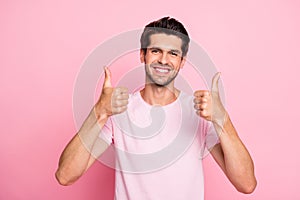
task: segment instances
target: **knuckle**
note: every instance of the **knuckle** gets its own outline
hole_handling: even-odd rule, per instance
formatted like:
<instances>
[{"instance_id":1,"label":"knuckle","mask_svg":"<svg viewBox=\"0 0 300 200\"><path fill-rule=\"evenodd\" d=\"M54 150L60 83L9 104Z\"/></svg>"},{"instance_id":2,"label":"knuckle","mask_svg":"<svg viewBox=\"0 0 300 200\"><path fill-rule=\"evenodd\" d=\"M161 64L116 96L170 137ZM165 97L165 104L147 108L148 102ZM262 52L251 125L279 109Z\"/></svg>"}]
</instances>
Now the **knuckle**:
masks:
<instances>
[{"instance_id":1,"label":"knuckle","mask_svg":"<svg viewBox=\"0 0 300 200\"><path fill-rule=\"evenodd\" d=\"M120 101L116 101L115 104L116 108L117 107L121 105Z\"/></svg>"},{"instance_id":2,"label":"knuckle","mask_svg":"<svg viewBox=\"0 0 300 200\"><path fill-rule=\"evenodd\" d=\"M122 87L122 92L127 93L128 92L128 88L124 87Z\"/></svg>"},{"instance_id":3,"label":"knuckle","mask_svg":"<svg viewBox=\"0 0 300 200\"><path fill-rule=\"evenodd\" d=\"M120 103L116 100L115 100L113 101L112 102L112 106L117 107L119 104Z\"/></svg>"},{"instance_id":4,"label":"knuckle","mask_svg":"<svg viewBox=\"0 0 300 200\"><path fill-rule=\"evenodd\" d=\"M119 94L117 94L115 98L118 100L122 99L122 96Z\"/></svg>"},{"instance_id":5,"label":"knuckle","mask_svg":"<svg viewBox=\"0 0 300 200\"><path fill-rule=\"evenodd\" d=\"M125 99L129 99L129 94L127 93L125 94L123 94L123 95Z\"/></svg>"}]
</instances>

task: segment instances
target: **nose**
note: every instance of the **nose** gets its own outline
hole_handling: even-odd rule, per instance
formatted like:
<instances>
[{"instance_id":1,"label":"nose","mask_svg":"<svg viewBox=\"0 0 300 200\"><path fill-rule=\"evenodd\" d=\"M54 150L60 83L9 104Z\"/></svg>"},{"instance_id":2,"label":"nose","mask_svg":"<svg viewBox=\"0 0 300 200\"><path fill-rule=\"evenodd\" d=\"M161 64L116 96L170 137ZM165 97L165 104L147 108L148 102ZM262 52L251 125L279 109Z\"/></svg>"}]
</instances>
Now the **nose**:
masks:
<instances>
[{"instance_id":1,"label":"nose","mask_svg":"<svg viewBox=\"0 0 300 200\"><path fill-rule=\"evenodd\" d=\"M168 64L168 56L167 52L162 52L158 60L159 63L164 65L167 64Z\"/></svg>"}]
</instances>

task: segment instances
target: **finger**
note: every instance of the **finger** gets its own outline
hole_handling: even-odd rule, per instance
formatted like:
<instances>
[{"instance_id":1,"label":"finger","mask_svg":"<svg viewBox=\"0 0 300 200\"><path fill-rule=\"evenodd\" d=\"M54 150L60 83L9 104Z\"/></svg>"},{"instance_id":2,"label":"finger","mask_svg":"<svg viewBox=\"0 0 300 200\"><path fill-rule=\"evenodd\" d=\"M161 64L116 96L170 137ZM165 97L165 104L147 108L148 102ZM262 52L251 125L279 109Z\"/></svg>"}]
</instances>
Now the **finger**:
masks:
<instances>
[{"instance_id":1,"label":"finger","mask_svg":"<svg viewBox=\"0 0 300 200\"><path fill-rule=\"evenodd\" d=\"M127 109L127 104L126 106L122 106L113 108L112 112L115 114L119 114L123 112Z\"/></svg>"},{"instance_id":2,"label":"finger","mask_svg":"<svg viewBox=\"0 0 300 200\"><path fill-rule=\"evenodd\" d=\"M206 103L197 103L199 104L194 104L194 108L197 110L204 110L208 108L208 104Z\"/></svg>"},{"instance_id":3,"label":"finger","mask_svg":"<svg viewBox=\"0 0 300 200\"><path fill-rule=\"evenodd\" d=\"M128 99L129 97L128 90L126 87L125 89L121 88L115 88L113 95L114 99L120 100L123 99Z\"/></svg>"},{"instance_id":4,"label":"finger","mask_svg":"<svg viewBox=\"0 0 300 200\"><path fill-rule=\"evenodd\" d=\"M204 97L199 97L201 98L194 98L193 102L197 104L198 102L198 104L201 103L207 103L209 101L208 98Z\"/></svg>"},{"instance_id":5,"label":"finger","mask_svg":"<svg viewBox=\"0 0 300 200\"><path fill-rule=\"evenodd\" d=\"M103 88L108 87L112 87L111 80L111 73L109 69L107 68L109 67L104 67L105 74L104 85L103 83Z\"/></svg>"},{"instance_id":6,"label":"finger","mask_svg":"<svg viewBox=\"0 0 300 200\"><path fill-rule=\"evenodd\" d=\"M122 94L113 95L115 96L113 97L117 100L128 100L129 98L129 94L127 93L124 94L123 92Z\"/></svg>"},{"instance_id":7,"label":"finger","mask_svg":"<svg viewBox=\"0 0 300 200\"><path fill-rule=\"evenodd\" d=\"M205 118L209 117L208 112L205 110L200 110L199 113L201 117Z\"/></svg>"},{"instance_id":8,"label":"finger","mask_svg":"<svg viewBox=\"0 0 300 200\"><path fill-rule=\"evenodd\" d=\"M209 117L207 114L207 111L205 110L197 110L196 113L198 115L201 117L205 118L205 119Z\"/></svg>"},{"instance_id":9,"label":"finger","mask_svg":"<svg viewBox=\"0 0 300 200\"><path fill-rule=\"evenodd\" d=\"M207 108L208 104L207 103L203 103L201 104L200 105L200 110L203 110Z\"/></svg>"},{"instance_id":10,"label":"finger","mask_svg":"<svg viewBox=\"0 0 300 200\"><path fill-rule=\"evenodd\" d=\"M197 104L201 102L201 99L199 98L194 98L193 101L196 105Z\"/></svg>"},{"instance_id":11,"label":"finger","mask_svg":"<svg viewBox=\"0 0 300 200\"><path fill-rule=\"evenodd\" d=\"M200 110L200 104L194 104L194 108L197 110Z\"/></svg>"},{"instance_id":12,"label":"finger","mask_svg":"<svg viewBox=\"0 0 300 200\"><path fill-rule=\"evenodd\" d=\"M195 97L193 100L194 103L205 103L209 102L209 99L211 98L204 96L202 97Z\"/></svg>"},{"instance_id":13,"label":"finger","mask_svg":"<svg viewBox=\"0 0 300 200\"><path fill-rule=\"evenodd\" d=\"M127 94L128 92L128 88L124 87L116 87L114 91L114 94L118 95L119 94Z\"/></svg>"},{"instance_id":14,"label":"finger","mask_svg":"<svg viewBox=\"0 0 300 200\"><path fill-rule=\"evenodd\" d=\"M113 101L112 105L113 103L113 106L118 107L126 106L128 104L128 100L116 100L118 101Z\"/></svg>"},{"instance_id":15,"label":"finger","mask_svg":"<svg viewBox=\"0 0 300 200\"><path fill-rule=\"evenodd\" d=\"M197 90L199 91L195 91L194 94L195 97L200 97L209 96L209 91L207 90Z\"/></svg>"},{"instance_id":16,"label":"finger","mask_svg":"<svg viewBox=\"0 0 300 200\"><path fill-rule=\"evenodd\" d=\"M219 72L217 72L214 76L212 80L212 86L211 91L214 92L219 93L219 90L218 83L221 73Z\"/></svg>"}]
</instances>

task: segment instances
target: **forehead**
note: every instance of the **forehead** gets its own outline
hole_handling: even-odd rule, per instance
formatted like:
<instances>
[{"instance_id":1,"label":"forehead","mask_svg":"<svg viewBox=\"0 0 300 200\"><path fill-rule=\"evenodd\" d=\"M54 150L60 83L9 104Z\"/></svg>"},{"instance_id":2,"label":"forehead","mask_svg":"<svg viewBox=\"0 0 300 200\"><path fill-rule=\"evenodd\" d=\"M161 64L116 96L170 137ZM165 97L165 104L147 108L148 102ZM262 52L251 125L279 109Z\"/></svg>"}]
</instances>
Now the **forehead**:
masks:
<instances>
[{"instance_id":1,"label":"forehead","mask_svg":"<svg viewBox=\"0 0 300 200\"><path fill-rule=\"evenodd\" d=\"M159 34L154 34L150 36L150 41L149 48L153 47L157 47L162 49L177 50L181 52L182 40L177 36L173 35L169 35L162 33L157 33Z\"/></svg>"}]
</instances>

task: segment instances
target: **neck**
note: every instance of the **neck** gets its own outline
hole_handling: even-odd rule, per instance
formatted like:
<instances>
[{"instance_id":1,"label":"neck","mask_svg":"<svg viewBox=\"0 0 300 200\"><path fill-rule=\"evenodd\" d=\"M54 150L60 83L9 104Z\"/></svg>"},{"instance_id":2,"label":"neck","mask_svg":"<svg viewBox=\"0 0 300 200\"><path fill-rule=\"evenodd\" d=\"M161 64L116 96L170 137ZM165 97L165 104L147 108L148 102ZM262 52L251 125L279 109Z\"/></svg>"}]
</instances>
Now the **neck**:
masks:
<instances>
[{"instance_id":1,"label":"neck","mask_svg":"<svg viewBox=\"0 0 300 200\"><path fill-rule=\"evenodd\" d=\"M167 105L175 101L177 98L180 92L179 90L175 88L173 84L171 85L161 87L156 85L152 83L153 84L146 84L144 89L142 90L141 91L141 95L145 102L146 102L151 105L158 105L162 106Z\"/></svg>"}]
</instances>

